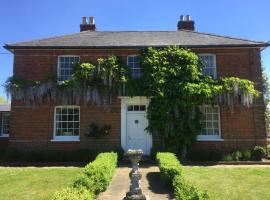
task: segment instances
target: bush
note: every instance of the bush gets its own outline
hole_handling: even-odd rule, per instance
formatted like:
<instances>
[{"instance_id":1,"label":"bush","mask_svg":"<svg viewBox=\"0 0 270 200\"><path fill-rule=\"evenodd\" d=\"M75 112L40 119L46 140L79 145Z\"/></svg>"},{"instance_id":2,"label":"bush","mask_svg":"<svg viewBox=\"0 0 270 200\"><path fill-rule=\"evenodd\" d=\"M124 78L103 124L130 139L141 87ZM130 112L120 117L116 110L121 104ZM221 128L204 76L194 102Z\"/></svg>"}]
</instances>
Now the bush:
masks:
<instances>
[{"instance_id":1,"label":"bush","mask_svg":"<svg viewBox=\"0 0 270 200\"><path fill-rule=\"evenodd\" d=\"M192 185L186 181L180 176L176 176L173 181L173 185L175 197L178 200L205 200L209 199L209 196L206 191L201 192L203 191L198 190L198 188Z\"/></svg>"},{"instance_id":2,"label":"bush","mask_svg":"<svg viewBox=\"0 0 270 200\"><path fill-rule=\"evenodd\" d=\"M207 192L203 192L199 191L196 187L189 183L184 180L181 173L181 165L174 153L163 153L159 152L156 156L157 161L159 166L162 180L167 184L171 184L173 188L175 196L177 200L205 200L209 199Z\"/></svg>"},{"instance_id":3,"label":"bush","mask_svg":"<svg viewBox=\"0 0 270 200\"><path fill-rule=\"evenodd\" d=\"M266 150L264 147L259 146L255 146L252 153L253 158L258 161L261 161L263 157L265 157L267 155Z\"/></svg>"},{"instance_id":4,"label":"bush","mask_svg":"<svg viewBox=\"0 0 270 200\"><path fill-rule=\"evenodd\" d=\"M92 193L85 188L81 187L77 188L73 188L69 187L67 188L57 192L53 195L52 200L93 200L94 198Z\"/></svg>"},{"instance_id":5,"label":"bush","mask_svg":"<svg viewBox=\"0 0 270 200\"><path fill-rule=\"evenodd\" d=\"M242 153L242 160L246 161L251 160L251 151L249 150L243 150Z\"/></svg>"},{"instance_id":6,"label":"bush","mask_svg":"<svg viewBox=\"0 0 270 200\"><path fill-rule=\"evenodd\" d=\"M161 178L166 184L170 184L171 186L174 177L178 175L181 175L181 167L180 163L174 153L159 153L161 152L157 153L156 157L160 170L161 174Z\"/></svg>"},{"instance_id":7,"label":"bush","mask_svg":"<svg viewBox=\"0 0 270 200\"><path fill-rule=\"evenodd\" d=\"M234 160L231 154L226 154L228 155L224 155L222 159L224 161L233 161Z\"/></svg>"},{"instance_id":8,"label":"bush","mask_svg":"<svg viewBox=\"0 0 270 200\"><path fill-rule=\"evenodd\" d=\"M73 185L73 186L77 188L82 186L88 188L92 193L97 194L101 192L105 191L111 181L113 175L117 164L117 153L102 153L97 156L95 160L87 165L84 170L83 175L82 175L77 179Z\"/></svg>"},{"instance_id":9,"label":"bush","mask_svg":"<svg viewBox=\"0 0 270 200\"><path fill-rule=\"evenodd\" d=\"M187 160L194 161L218 161L222 159L223 153L219 150L213 150L195 149L191 149L187 151Z\"/></svg>"},{"instance_id":10,"label":"bush","mask_svg":"<svg viewBox=\"0 0 270 200\"><path fill-rule=\"evenodd\" d=\"M240 151L236 151L231 154L234 161L240 161L242 158L242 153Z\"/></svg>"}]
</instances>

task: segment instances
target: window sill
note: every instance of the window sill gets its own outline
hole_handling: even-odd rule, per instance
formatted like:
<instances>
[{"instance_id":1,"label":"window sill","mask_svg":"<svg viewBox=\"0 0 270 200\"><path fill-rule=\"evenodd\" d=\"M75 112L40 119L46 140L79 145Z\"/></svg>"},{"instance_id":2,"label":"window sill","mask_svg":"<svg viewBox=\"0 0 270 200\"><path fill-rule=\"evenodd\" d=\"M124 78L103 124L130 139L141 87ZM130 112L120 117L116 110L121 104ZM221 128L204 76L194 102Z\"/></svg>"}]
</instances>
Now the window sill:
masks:
<instances>
[{"instance_id":1,"label":"window sill","mask_svg":"<svg viewBox=\"0 0 270 200\"><path fill-rule=\"evenodd\" d=\"M79 137L77 138L55 138L50 141L52 142L80 142L80 138Z\"/></svg>"},{"instance_id":2,"label":"window sill","mask_svg":"<svg viewBox=\"0 0 270 200\"><path fill-rule=\"evenodd\" d=\"M224 139L220 138L197 138L197 141L224 141Z\"/></svg>"},{"instance_id":3,"label":"window sill","mask_svg":"<svg viewBox=\"0 0 270 200\"><path fill-rule=\"evenodd\" d=\"M9 138L9 135L0 135L0 138Z\"/></svg>"}]
</instances>

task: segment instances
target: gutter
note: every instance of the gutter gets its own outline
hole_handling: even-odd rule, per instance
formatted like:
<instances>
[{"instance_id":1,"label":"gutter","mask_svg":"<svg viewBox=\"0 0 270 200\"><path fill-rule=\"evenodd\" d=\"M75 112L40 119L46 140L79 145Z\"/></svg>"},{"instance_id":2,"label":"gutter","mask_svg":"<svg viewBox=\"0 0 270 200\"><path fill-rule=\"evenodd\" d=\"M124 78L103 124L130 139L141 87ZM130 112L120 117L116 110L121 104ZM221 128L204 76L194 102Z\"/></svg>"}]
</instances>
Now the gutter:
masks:
<instances>
[{"instance_id":1,"label":"gutter","mask_svg":"<svg viewBox=\"0 0 270 200\"><path fill-rule=\"evenodd\" d=\"M80 49L130 49L139 48L154 47L161 48L165 47L174 46L174 45L147 45L131 46L16 46L5 44L4 48L11 52L13 52L13 50L32 49ZM268 47L270 46L269 42L265 43L259 44L247 44L239 45L233 44L229 45L223 44L225 45L175 45L180 47L189 48L261 48L261 50L263 50Z\"/></svg>"}]
</instances>

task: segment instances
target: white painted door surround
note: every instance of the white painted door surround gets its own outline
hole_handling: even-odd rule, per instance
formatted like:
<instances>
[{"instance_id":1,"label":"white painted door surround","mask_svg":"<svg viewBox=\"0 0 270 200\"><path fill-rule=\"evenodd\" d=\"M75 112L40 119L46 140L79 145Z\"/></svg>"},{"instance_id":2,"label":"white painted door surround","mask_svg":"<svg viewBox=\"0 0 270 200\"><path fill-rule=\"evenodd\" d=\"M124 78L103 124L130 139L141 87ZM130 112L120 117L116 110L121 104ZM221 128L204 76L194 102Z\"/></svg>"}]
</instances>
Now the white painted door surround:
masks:
<instances>
[{"instance_id":1,"label":"white painted door surround","mask_svg":"<svg viewBox=\"0 0 270 200\"><path fill-rule=\"evenodd\" d=\"M145 155L150 155L151 150L152 146L152 136L144 129L148 126L148 121L146 117L146 110L149 103L149 99L145 97L121 97L121 145L125 152L129 149L142 149Z\"/></svg>"}]
</instances>

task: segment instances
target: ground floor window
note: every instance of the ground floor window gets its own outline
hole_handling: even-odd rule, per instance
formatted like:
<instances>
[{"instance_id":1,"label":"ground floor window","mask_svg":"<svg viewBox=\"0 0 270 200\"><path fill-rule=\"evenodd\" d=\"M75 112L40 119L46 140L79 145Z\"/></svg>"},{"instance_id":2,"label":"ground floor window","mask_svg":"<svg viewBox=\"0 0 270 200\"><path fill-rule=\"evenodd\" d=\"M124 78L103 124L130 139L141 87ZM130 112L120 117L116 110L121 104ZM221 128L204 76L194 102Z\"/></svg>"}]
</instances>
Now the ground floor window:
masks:
<instances>
[{"instance_id":1,"label":"ground floor window","mask_svg":"<svg viewBox=\"0 0 270 200\"><path fill-rule=\"evenodd\" d=\"M0 115L0 137L8 137L10 132L10 113L8 112L1 112Z\"/></svg>"},{"instance_id":2,"label":"ground floor window","mask_svg":"<svg viewBox=\"0 0 270 200\"><path fill-rule=\"evenodd\" d=\"M79 140L80 130L80 107L78 106L57 106L56 108L55 106L55 111L54 130L54 139L59 140Z\"/></svg>"},{"instance_id":3,"label":"ground floor window","mask_svg":"<svg viewBox=\"0 0 270 200\"><path fill-rule=\"evenodd\" d=\"M203 118L201 122L203 129L199 135L197 136L198 140L201 140L221 139L220 122L220 110L219 106L205 105L203 106L201 106L201 111L203 114Z\"/></svg>"}]
</instances>

